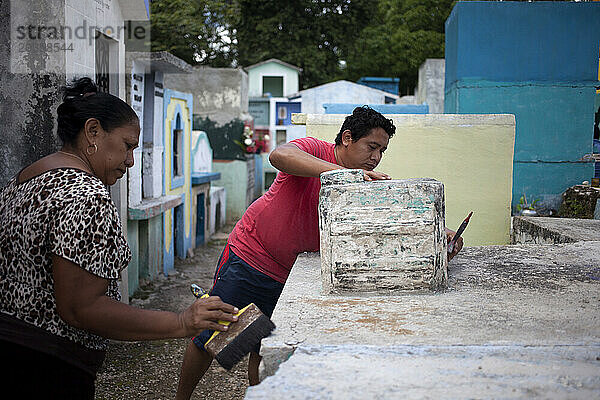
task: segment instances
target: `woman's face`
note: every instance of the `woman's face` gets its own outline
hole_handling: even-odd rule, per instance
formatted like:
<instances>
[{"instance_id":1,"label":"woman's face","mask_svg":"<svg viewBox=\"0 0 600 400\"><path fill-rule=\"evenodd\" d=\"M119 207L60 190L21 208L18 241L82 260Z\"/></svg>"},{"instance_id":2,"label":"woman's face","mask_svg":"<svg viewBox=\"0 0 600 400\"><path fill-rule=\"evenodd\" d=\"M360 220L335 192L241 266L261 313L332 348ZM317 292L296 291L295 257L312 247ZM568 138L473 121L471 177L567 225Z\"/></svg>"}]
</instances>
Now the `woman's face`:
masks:
<instances>
[{"instance_id":1,"label":"woman's face","mask_svg":"<svg viewBox=\"0 0 600 400\"><path fill-rule=\"evenodd\" d=\"M124 176L128 168L132 167L134 163L133 150L138 147L140 130L139 123L137 120L133 122L114 129L110 132L106 132L100 128L95 141L98 150L88 158L91 164L94 173L105 185L113 185L119 179Z\"/></svg>"}]
</instances>

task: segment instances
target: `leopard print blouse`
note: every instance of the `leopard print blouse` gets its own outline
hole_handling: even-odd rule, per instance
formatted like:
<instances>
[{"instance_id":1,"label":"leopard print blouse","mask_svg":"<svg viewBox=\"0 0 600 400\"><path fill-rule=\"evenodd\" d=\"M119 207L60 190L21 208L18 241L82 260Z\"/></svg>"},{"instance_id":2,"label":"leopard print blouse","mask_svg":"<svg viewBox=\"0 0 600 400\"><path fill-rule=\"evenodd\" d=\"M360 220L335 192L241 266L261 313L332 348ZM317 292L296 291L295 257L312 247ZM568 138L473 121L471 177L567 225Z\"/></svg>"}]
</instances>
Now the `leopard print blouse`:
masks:
<instances>
[{"instance_id":1,"label":"leopard print blouse","mask_svg":"<svg viewBox=\"0 0 600 400\"><path fill-rule=\"evenodd\" d=\"M4 313L94 350L106 350L107 340L91 333L70 326L61 319L57 311L54 293L51 254L55 254L73 262L90 273L109 280L107 296L120 301L118 282L121 270L127 266L131 258L131 253L123 234L117 209L106 188L99 179L83 171L69 168L52 169L20 184L14 177L0 193L0 279L0 312Z\"/></svg>"}]
</instances>

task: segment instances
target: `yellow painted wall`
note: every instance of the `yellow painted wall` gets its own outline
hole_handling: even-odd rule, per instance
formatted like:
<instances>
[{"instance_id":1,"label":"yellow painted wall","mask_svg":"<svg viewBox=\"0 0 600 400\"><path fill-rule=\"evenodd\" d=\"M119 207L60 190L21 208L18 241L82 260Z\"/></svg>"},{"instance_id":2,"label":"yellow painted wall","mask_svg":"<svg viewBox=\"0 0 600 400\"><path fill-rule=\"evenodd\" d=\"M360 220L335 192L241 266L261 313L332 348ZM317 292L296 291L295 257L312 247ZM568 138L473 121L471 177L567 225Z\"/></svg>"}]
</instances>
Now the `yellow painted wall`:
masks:
<instances>
[{"instance_id":1,"label":"yellow painted wall","mask_svg":"<svg viewBox=\"0 0 600 400\"><path fill-rule=\"evenodd\" d=\"M184 134L184 176L186 177L182 186L175 188L171 188L172 177L172 157L166 157L164 173L165 175L165 195L179 195L184 194L185 198L184 217L184 232L187 239L191 234L191 179L189 178L191 175L191 133L192 129L190 109L186 100L172 97L171 101L167 107L165 126L165 132L170 132L165 137L164 150L166 154L173 154L171 135L170 134L173 128L171 125L175 123L176 110L180 107L181 111L181 118ZM167 233L172 231L174 208L165 212L165 248L169 250L173 237Z\"/></svg>"},{"instance_id":2,"label":"yellow painted wall","mask_svg":"<svg viewBox=\"0 0 600 400\"><path fill-rule=\"evenodd\" d=\"M377 170L389 174L394 179L429 177L443 182L445 187L446 213L446 226L455 231L470 211L474 212L468 227L463 235L466 246L502 244L510 244L510 234L513 155L515 132L515 119L513 115L460 115L448 114L402 115L386 115L392 118L397 129ZM307 136L333 142L346 115L304 114L295 114L294 123L307 125Z\"/></svg>"}]
</instances>

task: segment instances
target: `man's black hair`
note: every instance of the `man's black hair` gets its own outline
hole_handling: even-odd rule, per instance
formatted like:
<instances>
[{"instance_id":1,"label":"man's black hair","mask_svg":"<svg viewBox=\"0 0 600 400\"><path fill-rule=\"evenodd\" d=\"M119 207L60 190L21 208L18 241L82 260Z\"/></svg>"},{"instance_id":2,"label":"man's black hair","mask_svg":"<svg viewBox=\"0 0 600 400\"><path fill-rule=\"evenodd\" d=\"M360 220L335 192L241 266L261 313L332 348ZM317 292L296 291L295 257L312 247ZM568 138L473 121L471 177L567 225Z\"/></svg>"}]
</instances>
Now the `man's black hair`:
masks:
<instances>
[{"instance_id":1,"label":"man's black hair","mask_svg":"<svg viewBox=\"0 0 600 400\"><path fill-rule=\"evenodd\" d=\"M380 113L367 106L363 106L361 107L356 107L351 115L347 116L335 140L335 144L338 145L342 144L342 133L346 130L350 131L353 142L357 141L361 138L368 135L373 128L382 128L387 133L390 139L394 134L396 129L391 119L387 119Z\"/></svg>"}]
</instances>

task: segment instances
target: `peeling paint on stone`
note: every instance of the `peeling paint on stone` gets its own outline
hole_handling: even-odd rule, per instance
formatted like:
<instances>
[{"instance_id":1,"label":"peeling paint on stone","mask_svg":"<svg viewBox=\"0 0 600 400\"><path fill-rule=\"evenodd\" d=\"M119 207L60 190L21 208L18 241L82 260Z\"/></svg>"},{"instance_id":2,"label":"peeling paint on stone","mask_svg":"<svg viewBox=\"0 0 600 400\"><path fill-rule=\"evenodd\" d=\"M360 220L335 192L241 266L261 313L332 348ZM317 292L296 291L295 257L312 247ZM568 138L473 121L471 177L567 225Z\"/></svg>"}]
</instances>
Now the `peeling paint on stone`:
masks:
<instances>
[{"instance_id":1,"label":"peeling paint on stone","mask_svg":"<svg viewBox=\"0 0 600 400\"><path fill-rule=\"evenodd\" d=\"M364 182L362 170L336 170L321 174L321 188L319 206L321 242L321 274L324 293L368 292L385 293L420 290L435 290L445 287L447 282L447 271L446 242L444 223L444 188L442 183L431 179L417 179Z\"/></svg>"}]
</instances>

